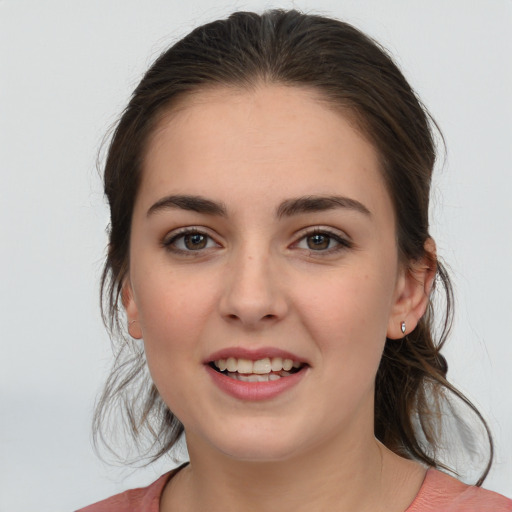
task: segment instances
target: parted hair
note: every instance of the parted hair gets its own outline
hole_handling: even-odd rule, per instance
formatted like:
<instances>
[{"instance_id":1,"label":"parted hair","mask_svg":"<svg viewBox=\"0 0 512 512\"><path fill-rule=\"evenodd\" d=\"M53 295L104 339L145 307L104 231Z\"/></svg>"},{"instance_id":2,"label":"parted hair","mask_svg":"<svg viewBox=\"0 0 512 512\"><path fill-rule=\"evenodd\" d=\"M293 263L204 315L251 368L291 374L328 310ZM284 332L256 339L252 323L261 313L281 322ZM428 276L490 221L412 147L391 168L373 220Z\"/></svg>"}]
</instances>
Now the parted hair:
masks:
<instances>
[{"instance_id":1,"label":"parted hair","mask_svg":"<svg viewBox=\"0 0 512 512\"><path fill-rule=\"evenodd\" d=\"M334 19L292 11L272 10L263 13L237 12L224 19L198 27L159 56L141 80L112 133L106 154L103 172L105 193L110 207L109 243L101 284L103 318L113 340L116 355L114 364L96 408L94 423L95 439L108 443L108 426L111 418L117 418L132 438L142 446L141 439L145 441L144 456L153 461L169 452L183 432L183 426L163 402L149 377L142 347L127 336L122 300L122 288L129 269L129 248L132 213L141 178L148 141L159 120L187 95L212 87L230 87L249 89L263 83L313 88L331 105L350 115L360 130L377 149L383 176L395 210L398 252L403 264L425 258L436 270L434 288L427 311L413 331L400 340L387 340L375 383L375 436L386 446L400 455L421 461L432 467L447 467L438 456L443 418L443 402L453 397L475 415L484 427L489 443L489 457L477 483L481 485L492 463L493 444L487 425L474 405L446 379L448 365L440 351L450 330L452 319L453 292L448 273L434 254L426 253L425 243L429 238L429 200L432 174L436 158L436 124L389 55L379 44L349 24ZM434 298L444 291L443 310L434 325Z\"/></svg>"}]
</instances>

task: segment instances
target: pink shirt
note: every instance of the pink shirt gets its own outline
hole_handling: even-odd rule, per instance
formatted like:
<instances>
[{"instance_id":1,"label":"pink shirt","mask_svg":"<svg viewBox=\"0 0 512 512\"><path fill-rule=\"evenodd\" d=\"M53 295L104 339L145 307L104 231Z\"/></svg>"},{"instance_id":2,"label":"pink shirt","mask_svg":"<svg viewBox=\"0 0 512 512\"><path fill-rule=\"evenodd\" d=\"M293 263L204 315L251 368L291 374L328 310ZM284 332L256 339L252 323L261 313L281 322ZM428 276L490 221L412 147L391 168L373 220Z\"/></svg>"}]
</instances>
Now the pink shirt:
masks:
<instances>
[{"instance_id":1,"label":"pink shirt","mask_svg":"<svg viewBox=\"0 0 512 512\"><path fill-rule=\"evenodd\" d=\"M494 492L477 487L466 485L450 476L431 468L427 471L425 479L417 496L405 512L512 512L512 500ZM177 468L161 477L148 487L129 490L79 510L78 512L159 512L159 505L160 497L166 484L177 472L181 468Z\"/></svg>"}]
</instances>

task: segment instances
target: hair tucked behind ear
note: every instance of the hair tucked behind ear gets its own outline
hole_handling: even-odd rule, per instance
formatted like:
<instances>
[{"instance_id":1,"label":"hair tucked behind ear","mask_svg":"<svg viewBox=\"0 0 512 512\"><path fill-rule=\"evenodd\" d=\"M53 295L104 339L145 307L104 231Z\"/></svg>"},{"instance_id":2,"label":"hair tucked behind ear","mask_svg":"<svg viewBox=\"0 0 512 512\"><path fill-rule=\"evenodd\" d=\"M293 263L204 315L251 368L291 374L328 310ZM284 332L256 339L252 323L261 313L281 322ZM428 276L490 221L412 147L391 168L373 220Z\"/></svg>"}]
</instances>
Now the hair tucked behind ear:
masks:
<instances>
[{"instance_id":1,"label":"hair tucked behind ear","mask_svg":"<svg viewBox=\"0 0 512 512\"><path fill-rule=\"evenodd\" d=\"M434 312L432 302L414 330L401 340L387 340L376 380L375 407L375 434L388 448L405 457L417 459L426 463L430 466L453 470L437 456L437 451L446 451L447 447L441 446L443 434L443 416L448 413L458 414L451 406L444 410L445 401L453 397L469 408L482 423L489 442L489 455L485 467L475 485L481 485L490 469L493 457L493 444L491 434L486 422L476 407L446 379L448 367L445 357L440 353L451 328L452 316L453 293L448 274L441 263L437 261L437 283L433 286L442 287L446 298L446 315L437 341L433 339L434 324ZM463 419L454 435L463 435L463 443L466 438L464 434L465 423Z\"/></svg>"},{"instance_id":2,"label":"hair tucked behind ear","mask_svg":"<svg viewBox=\"0 0 512 512\"><path fill-rule=\"evenodd\" d=\"M441 263L425 252L425 243L429 238L429 192L436 154L432 131L435 124L393 61L379 45L350 25L333 19L290 11L273 10L262 14L240 12L196 29L161 55L150 68L136 89L113 134L105 163L104 184L111 214L108 253L102 279L103 314L105 322L118 344L115 364L97 408L95 418L96 438L104 439L105 419L115 404L122 410L126 432L136 440L145 439L146 454L153 460L168 452L184 428L163 403L148 376L142 348L124 335L120 295L129 266L128 256L132 212L140 180L147 141L160 116L174 107L183 96L208 87L224 86L247 89L263 83L313 88L322 95L327 103L349 115L379 153L382 172L396 213L397 241L401 260L404 264L430 257L437 270L437 294L442 287L446 294L446 310L440 334L436 336L432 303L415 329L402 340L388 340L376 378L375 405L375 435L396 453L422 461L431 466L445 466L439 455L447 447L442 443L446 406L454 397L475 413L486 429L490 448L490 457L478 483L487 475L492 459L492 441L487 426L475 407L446 380L447 364L440 351L450 329L453 299L449 278Z\"/></svg>"}]
</instances>

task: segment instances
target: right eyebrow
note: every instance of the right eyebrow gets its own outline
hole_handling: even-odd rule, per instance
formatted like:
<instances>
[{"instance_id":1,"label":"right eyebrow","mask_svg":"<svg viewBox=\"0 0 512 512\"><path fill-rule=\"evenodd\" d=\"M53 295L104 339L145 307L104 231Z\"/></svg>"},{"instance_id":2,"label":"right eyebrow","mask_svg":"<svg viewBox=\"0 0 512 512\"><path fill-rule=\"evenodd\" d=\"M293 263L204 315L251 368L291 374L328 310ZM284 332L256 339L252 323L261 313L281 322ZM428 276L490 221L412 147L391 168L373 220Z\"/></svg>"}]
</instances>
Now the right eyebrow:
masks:
<instances>
[{"instance_id":1,"label":"right eyebrow","mask_svg":"<svg viewBox=\"0 0 512 512\"><path fill-rule=\"evenodd\" d=\"M173 209L181 209L209 215L220 216L227 217L227 210L224 204L219 202L213 201L200 196L188 195L170 195L160 199L149 208L147 212L147 217L159 211Z\"/></svg>"}]
</instances>

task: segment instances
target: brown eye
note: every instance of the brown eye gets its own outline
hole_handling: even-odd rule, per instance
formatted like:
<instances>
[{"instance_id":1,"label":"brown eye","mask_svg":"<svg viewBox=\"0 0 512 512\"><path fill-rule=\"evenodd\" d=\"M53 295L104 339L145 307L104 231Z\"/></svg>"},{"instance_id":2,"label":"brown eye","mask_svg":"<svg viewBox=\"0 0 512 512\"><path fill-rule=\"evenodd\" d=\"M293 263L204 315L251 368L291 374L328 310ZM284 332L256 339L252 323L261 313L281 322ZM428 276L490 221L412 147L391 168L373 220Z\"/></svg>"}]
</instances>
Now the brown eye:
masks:
<instances>
[{"instance_id":1,"label":"brown eye","mask_svg":"<svg viewBox=\"0 0 512 512\"><path fill-rule=\"evenodd\" d=\"M315 234L307 237L307 245L309 249L314 250L323 250L328 249L331 241L331 236L324 234Z\"/></svg>"},{"instance_id":2,"label":"brown eye","mask_svg":"<svg viewBox=\"0 0 512 512\"><path fill-rule=\"evenodd\" d=\"M316 229L302 236L294 245L295 248L305 250L311 254L314 253L319 253L316 255L332 255L338 252L352 248L352 243L348 239L341 235L336 233L321 229Z\"/></svg>"},{"instance_id":3,"label":"brown eye","mask_svg":"<svg viewBox=\"0 0 512 512\"><path fill-rule=\"evenodd\" d=\"M212 249L219 246L212 237L207 234L206 233L194 230L185 230L177 233L169 239L163 240L162 244L168 251L182 254L196 252L204 250Z\"/></svg>"},{"instance_id":4,"label":"brown eye","mask_svg":"<svg viewBox=\"0 0 512 512\"><path fill-rule=\"evenodd\" d=\"M188 250L197 250L204 249L207 245L208 237L200 233L194 233L183 236L183 242L185 246Z\"/></svg>"}]
</instances>

